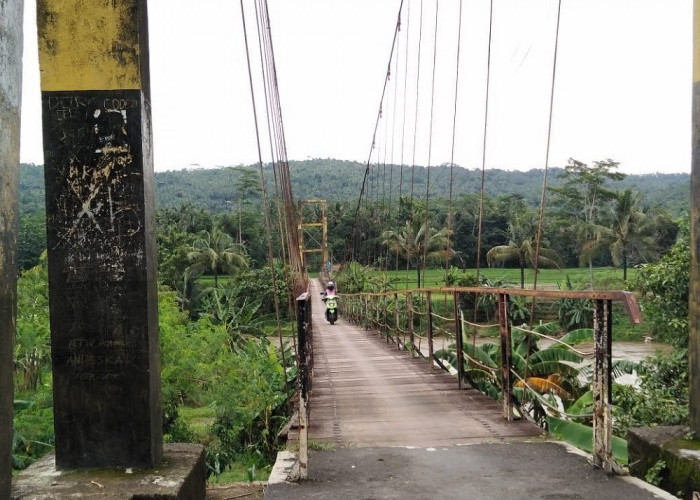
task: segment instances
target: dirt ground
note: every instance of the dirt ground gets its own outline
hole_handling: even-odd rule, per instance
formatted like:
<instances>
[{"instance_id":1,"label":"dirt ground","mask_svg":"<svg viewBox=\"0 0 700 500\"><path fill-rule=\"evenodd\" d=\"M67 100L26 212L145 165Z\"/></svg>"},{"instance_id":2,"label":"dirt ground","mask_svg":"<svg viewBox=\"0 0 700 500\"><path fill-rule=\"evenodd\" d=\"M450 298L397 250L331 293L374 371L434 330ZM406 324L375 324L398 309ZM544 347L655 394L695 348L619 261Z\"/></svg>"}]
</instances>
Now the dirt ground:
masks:
<instances>
[{"instance_id":1,"label":"dirt ground","mask_svg":"<svg viewBox=\"0 0 700 500\"><path fill-rule=\"evenodd\" d=\"M254 482L252 483L236 483L224 485L207 487L206 496L206 500L262 500L265 486L265 482Z\"/></svg>"}]
</instances>

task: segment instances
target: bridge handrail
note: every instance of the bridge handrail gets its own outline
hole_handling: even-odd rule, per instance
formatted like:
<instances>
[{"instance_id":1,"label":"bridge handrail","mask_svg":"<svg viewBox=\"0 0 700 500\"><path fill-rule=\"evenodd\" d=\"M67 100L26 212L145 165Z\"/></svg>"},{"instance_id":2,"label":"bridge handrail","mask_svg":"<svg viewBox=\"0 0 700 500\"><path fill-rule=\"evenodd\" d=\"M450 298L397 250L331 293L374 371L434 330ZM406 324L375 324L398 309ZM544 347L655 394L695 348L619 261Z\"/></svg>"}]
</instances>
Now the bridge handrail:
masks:
<instances>
[{"instance_id":1,"label":"bridge handrail","mask_svg":"<svg viewBox=\"0 0 700 500\"><path fill-rule=\"evenodd\" d=\"M586 300L609 300L622 302L632 325L641 324L642 318L640 309L634 293L629 291L619 290L583 290L579 291L567 290L544 290L496 287L422 287L418 288L395 290L390 290L382 292L360 292L340 295L351 296L383 296L396 294L437 292L442 293L466 293L531 297L551 299L559 299L566 298Z\"/></svg>"},{"instance_id":2,"label":"bridge handrail","mask_svg":"<svg viewBox=\"0 0 700 500\"><path fill-rule=\"evenodd\" d=\"M445 369L441 360L434 355L433 344L434 329L454 336L456 343L457 367L457 382L461 390L463 380L467 379L465 361L473 363L474 359L465 352L463 326L468 325L474 328L499 327L501 361L499 369L503 399L503 416L508 420L513 420L513 381L520 378L511 372L511 338L510 307L512 296L531 297L535 303L537 299L568 299L587 300L592 302L594 314L595 374L593 385L594 401L594 463L609 470L613 470L611 422L611 393L612 367L611 348L612 326L612 302L621 302L631 323L638 324L642 321L640 309L633 293L620 290L587 290L583 291L522 289L501 287L423 287L409 289L343 294L342 307L352 309L348 317L371 329L378 326L380 333L386 337L387 343L395 339L398 349L410 349L412 356L416 356L416 336L421 341L424 337L415 332L416 325L423 333L424 319L427 318L428 360ZM498 325L482 325L465 321L461 315L460 298L463 294L494 295L498 299L491 303L498 321ZM444 327L446 322L452 320L432 312L432 293L452 294L454 302L454 332ZM581 356L586 354L557 339L538 332L527 331L565 345ZM401 304L398 294L405 295L405 314L399 315ZM421 299L414 306L413 294L419 294ZM390 311L394 316L393 326L388 320ZM410 343L406 340L406 335L410 335ZM523 381L532 393L532 388ZM409 331L402 329L405 324ZM400 337L403 333L403 345ZM383 304L378 304L380 297Z\"/></svg>"}]
</instances>

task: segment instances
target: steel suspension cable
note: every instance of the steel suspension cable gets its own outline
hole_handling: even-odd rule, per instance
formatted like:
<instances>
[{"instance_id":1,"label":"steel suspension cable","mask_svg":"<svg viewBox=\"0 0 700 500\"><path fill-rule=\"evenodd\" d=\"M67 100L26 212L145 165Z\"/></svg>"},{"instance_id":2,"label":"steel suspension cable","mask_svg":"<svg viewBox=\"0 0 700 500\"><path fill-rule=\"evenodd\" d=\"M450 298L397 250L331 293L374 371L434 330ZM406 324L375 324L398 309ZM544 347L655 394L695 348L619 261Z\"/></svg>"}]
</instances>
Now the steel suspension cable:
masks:
<instances>
[{"instance_id":1,"label":"steel suspension cable","mask_svg":"<svg viewBox=\"0 0 700 500\"><path fill-rule=\"evenodd\" d=\"M287 229L282 214L282 207L280 191L280 182L278 178L279 161L275 147L275 138L273 138L273 131L271 126L267 127L271 161L275 192L275 205L277 213L277 228L279 232L279 240L288 293L288 306L290 311L296 312L294 305L294 285L291 273L291 266L287 256L289 239L286 233ZM268 125L273 121L268 87L269 79L264 76L263 79L266 115ZM266 61L268 54L263 45L263 37L258 36L258 45L261 69L267 67ZM257 3L255 3L255 10L258 33L261 33L264 29Z\"/></svg>"},{"instance_id":2,"label":"steel suspension cable","mask_svg":"<svg viewBox=\"0 0 700 500\"><path fill-rule=\"evenodd\" d=\"M302 262L299 245L299 237L296 229L296 216L287 157L286 142L283 124L281 104L279 96L278 83L274 54L274 47L271 40L271 33L268 6L266 0L259 0L264 26L262 31L268 55L268 77L271 93L278 140L278 156L280 160L280 190L283 194L285 206L285 214L287 229L288 245L292 270L294 274L293 280L296 294L301 293L306 287L306 278L302 274Z\"/></svg>"},{"instance_id":3,"label":"steel suspension cable","mask_svg":"<svg viewBox=\"0 0 700 500\"><path fill-rule=\"evenodd\" d=\"M410 197L413 202L414 194L415 168L416 164L416 155L417 133L419 109L420 79L421 57L423 18L423 0L420 1L420 17L418 43L417 58L416 82L415 108L412 153L411 186ZM413 218L413 204L411 204L411 218Z\"/></svg>"},{"instance_id":4,"label":"steel suspension cable","mask_svg":"<svg viewBox=\"0 0 700 500\"><path fill-rule=\"evenodd\" d=\"M389 183L388 210L386 214L389 227L394 227L393 206L393 177L395 162L394 150L396 134L396 122L398 95L399 71L399 67L401 47L401 36L397 37L396 52L397 55L394 62L394 80L393 99L390 100L391 126L389 127L388 119L385 123L387 128L391 131L390 140L389 167ZM389 260L391 249L387 244L384 259L383 271L387 272L389 268ZM399 11L399 32L401 31L402 13ZM386 162L385 169L384 179L386 183ZM388 283L385 280L385 287ZM384 233L380 233L381 238Z\"/></svg>"},{"instance_id":5,"label":"steel suspension cable","mask_svg":"<svg viewBox=\"0 0 700 500\"><path fill-rule=\"evenodd\" d=\"M545 163L539 211L534 268L533 288L537 289L537 282L539 257L541 246L542 232L548 171L549 165L553 111L558 51L561 11L561 0L559 0L558 5L555 38L552 72L550 96L548 125L546 151ZM534 298L533 300L533 309L531 313L531 322L534 315Z\"/></svg>"},{"instance_id":6,"label":"steel suspension cable","mask_svg":"<svg viewBox=\"0 0 700 500\"><path fill-rule=\"evenodd\" d=\"M453 198L454 164L454 156L456 136L456 128L458 104L458 97L461 43L462 25L462 0L459 3L458 26L458 32L456 62L456 68L453 117L450 165L449 196L447 224L448 229L447 236L447 245L446 266L445 277L447 285L447 275L449 268L451 249L451 242Z\"/></svg>"},{"instance_id":7,"label":"steel suspension cable","mask_svg":"<svg viewBox=\"0 0 700 500\"><path fill-rule=\"evenodd\" d=\"M351 230L351 244L354 248L354 243L360 206L366 189L367 180L370 170L372 152L375 147L378 128L381 117L381 111L391 71L391 64L395 49L400 28L400 14L403 7L404 0L401 0L397 17L396 25L391 47L387 69L387 73L385 77L380 100L379 111L375 123L374 130L372 136L372 141L364 174L359 197L354 216L353 223ZM347 254L347 246L346 251Z\"/></svg>"},{"instance_id":8,"label":"steel suspension cable","mask_svg":"<svg viewBox=\"0 0 700 500\"><path fill-rule=\"evenodd\" d=\"M274 265L273 249L268 207L268 202L263 164L260 135L258 121L252 73L245 15L243 0L240 0L240 4L245 45L251 97L255 128L257 148L259 162L260 180L267 244L267 255L270 268L272 281L274 292L274 303L276 322L280 345L281 354L283 366L285 367L285 393L289 393L288 382L286 372L286 363L282 333L281 321L276 272Z\"/></svg>"},{"instance_id":9,"label":"steel suspension cable","mask_svg":"<svg viewBox=\"0 0 700 500\"><path fill-rule=\"evenodd\" d=\"M402 121L401 146L400 161L399 199L399 209L403 193L403 179L404 161L405 143L407 104L407 90L408 74L409 56L410 24L411 0L408 1L407 15L406 44L404 59L404 73ZM399 250L397 246L396 251L396 270L398 273L399 267ZM397 208L397 231L399 228L398 224L399 222L398 217L399 211Z\"/></svg>"},{"instance_id":10,"label":"steel suspension cable","mask_svg":"<svg viewBox=\"0 0 700 500\"><path fill-rule=\"evenodd\" d=\"M394 68L394 98L392 102L392 111L391 140L390 166L389 189L389 212L388 216L389 224L392 225L393 203L393 175L395 163L394 149L396 133L396 120L398 95L399 69L401 42L401 37L399 36L396 49L397 55ZM399 31L401 31L401 11L399 14ZM387 248L387 263L388 261L388 254L389 252Z\"/></svg>"},{"instance_id":11,"label":"steel suspension cable","mask_svg":"<svg viewBox=\"0 0 700 500\"><path fill-rule=\"evenodd\" d=\"M490 0L489 27L486 85L485 108L482 153L481 180L481 184L479 202L479 216L477 246L476 273L477 283L479 279L481 253L483 222L483 207L484 201L485 179L486 150L487 140L487 133L489 102L490 78L492 43L493 11L493 0Z\"/></svg>"},{"instance_id":12,"label":"steel suspension cable","mask_svg":"<svg viewBox=\"0 0 700 500\"><path fill-rule=\"evenodd\" d=\"M432 80L431 83L431 103L429 125L428 156L426 177L425 216L425 225L423 255L423 278L424 284L427 270L427 259L428 247L430 239L430 217L429 212L430 190L430 173L431 169L434 116L435 98L435 80L436 72L439 14L439 0L436 0L435 7L435 18L433 54Z\"/></svg>"},{"instance_id":13,"label":"steel suspension cable","mask_svg":"<svg viewBox=\"0 0 700 500\"><path fill-rule=\"evenodd\" d=\"M541 194L536 242L533 284L533 289L537 289L538 268L541 243L546 191L550 149L554 98L557 62L561 12L561 0L558 3L552 71L549 108L548 126L545 161ZM525 380L528 376L531 335L528 335L528 347L526 359L525 374ZM533 294L530 315L530 324L533 326L535 318L535 308L536 300Z\"/></svg>"},{"instance_id":14,"label":"steel suspension cable","mask_svg":"<svg viewBox=\"0 0 700 500\"><path fill-rule=\"evenodd\" d=\"M420 1L420 14L417 57L416 80L415 110L414 119L411 171L410 196L410 222L411 228L414 228L414 214L415 210L414 203L414 190L415 178L416 156L417 133L419 110L420 78L421 57L423 22L423 0ZM406 287L408 290L409 284L410 259L407 252L406 273ZM413 235L414 241L406 243L412 246L418 234Z\"/></svg>"}]
</instances>

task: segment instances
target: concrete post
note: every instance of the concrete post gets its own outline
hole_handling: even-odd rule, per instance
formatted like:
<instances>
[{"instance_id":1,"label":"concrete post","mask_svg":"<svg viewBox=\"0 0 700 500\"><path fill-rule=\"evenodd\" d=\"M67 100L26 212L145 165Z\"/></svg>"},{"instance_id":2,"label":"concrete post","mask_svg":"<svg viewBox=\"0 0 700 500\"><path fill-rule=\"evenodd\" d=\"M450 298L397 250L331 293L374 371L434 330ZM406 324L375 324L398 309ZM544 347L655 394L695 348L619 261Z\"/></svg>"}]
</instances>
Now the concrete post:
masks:
<instances>
[{"instance_id":1,"label":"concrete post","mask_svg":"<svg viewBox=\"0 0 700 500\"><path fill-rule=\"evenodd\" d=\"M691 242L691 263L689 286L689 378L690 400L690 428L700 437L700 267L699 263L700 255L700 0L694 0L694 7L693 80L692 111L692 156L691 179L691 212L690 216Z\"/></svg>"},{"instance_id":2,"label":"concrete post","mask_svg":"<svg viewBox=\"0 0 700 500\"><path fill-rule=\"evenodd\" d=\"M162 456L154 204L146 0L87 1L83 0L37 0L37 13L43 116L47 218L47 230L56 448L57 468L155 466Z\"/></svg>"},{"instance_id":3,"label":"concrete post","mask_svg":"<svg viewBox=\"0 0 700 500\"><path fill-rule=\"evenodd\" d=\"M17 259L16 248L18 225L18 198L22 61L23 0L0 0L0 498L10 498L11 490L13 420L13 347L16 323L16 311Z\"/></svg>"}]
</instances>

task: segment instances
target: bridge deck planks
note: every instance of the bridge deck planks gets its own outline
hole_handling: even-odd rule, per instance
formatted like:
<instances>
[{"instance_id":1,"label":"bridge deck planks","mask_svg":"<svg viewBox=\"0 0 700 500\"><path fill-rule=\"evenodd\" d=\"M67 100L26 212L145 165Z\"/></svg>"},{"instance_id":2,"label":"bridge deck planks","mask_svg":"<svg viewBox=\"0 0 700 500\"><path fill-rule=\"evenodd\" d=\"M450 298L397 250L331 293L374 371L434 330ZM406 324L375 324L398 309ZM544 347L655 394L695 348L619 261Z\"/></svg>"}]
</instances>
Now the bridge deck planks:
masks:
<instances>
[{"instance_id":1,"label":"bridge deck planks","mask_svg":"<svg viewBox=\"0 0 700 500\"><path fill-rule=\"evenodd\" d=\"M314 341L314 376L310 402L309 440L344 447L395 446L448 446L481 442L495 442L536 437L541 434L541 430L533 424L523 421L508 422L503 419L501 404L472 389L458 390L456 378L438 369L431 370L428 361L411 357L408 353L397 350L395 345L387 343L374 332L368 332L341 319L333 326L326 321L318 283L312 282Z\"/></svg>"}]
</instances>

